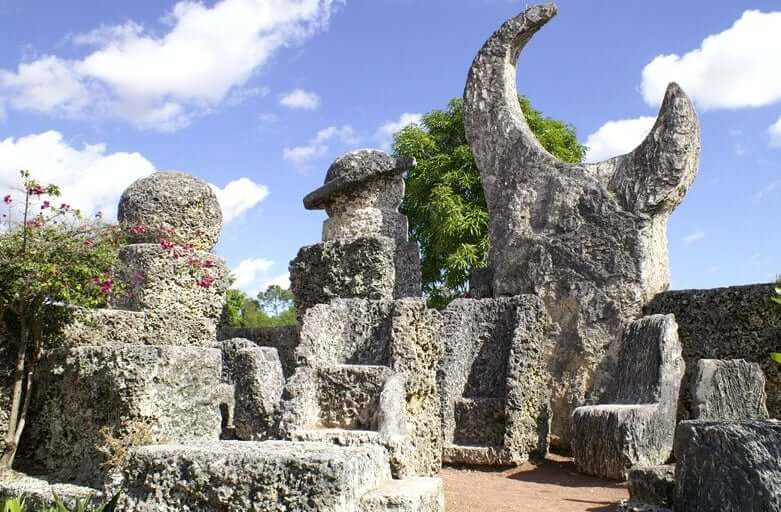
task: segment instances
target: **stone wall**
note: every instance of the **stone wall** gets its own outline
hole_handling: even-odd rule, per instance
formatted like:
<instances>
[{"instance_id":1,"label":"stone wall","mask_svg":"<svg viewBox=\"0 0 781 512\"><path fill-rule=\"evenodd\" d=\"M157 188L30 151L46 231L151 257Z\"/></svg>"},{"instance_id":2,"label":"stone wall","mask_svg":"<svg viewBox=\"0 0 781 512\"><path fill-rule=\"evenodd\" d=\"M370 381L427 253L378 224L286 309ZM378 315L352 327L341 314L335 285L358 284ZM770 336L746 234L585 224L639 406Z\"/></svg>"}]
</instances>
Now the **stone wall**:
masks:
<instances>
[{"instance_id":1,"label":"stone wall","mask_svg":"<svg viewBox=\"0 0 781 512\"><path fill-rule=\"evenodd\" d=\"M218 329L218 340L226 340L238 338L243 338L252 341L261 347L268 347L277 349L282 364L285 377L287 378L291 376L295 369L296 361L295 351L299 341L299 327L296 325L293 326L273 327L235 327L223 326Z\"/></svg>"},{"instance_id":2,"label":"stone wall","mask_svg":"<svg viewBox=\"0 0 781 512\"><path fill-rule=\"evenodd\" d=\"M759 363L766 376L767 405L770 415L775 418L781 418L781 366L770 359L770 352L781 352L781 307L770 302L773 287L770 283L713 289L672 291L659 294L645 308L645 314L673 313L679 325L679 333L687 368L686 375L681 391L681 405L679 409L679 419L689 419L691 399L690 394L691 379L699 359L742 359Z\"/></svg>"}]
</instances>

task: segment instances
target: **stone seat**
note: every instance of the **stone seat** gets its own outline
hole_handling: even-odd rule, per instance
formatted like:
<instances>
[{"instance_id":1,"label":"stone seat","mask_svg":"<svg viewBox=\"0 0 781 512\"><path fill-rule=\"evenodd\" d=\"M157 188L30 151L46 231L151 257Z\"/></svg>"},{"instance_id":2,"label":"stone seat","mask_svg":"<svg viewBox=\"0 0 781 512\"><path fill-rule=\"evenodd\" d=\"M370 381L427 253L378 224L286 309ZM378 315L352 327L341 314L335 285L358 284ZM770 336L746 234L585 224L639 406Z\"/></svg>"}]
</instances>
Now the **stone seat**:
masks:
<instances>
[{"instance_id":1,"label":"stone seat","mask_svg":"<svg viewBox=\"0 0 781 512\"><path fill-rule=\"evenodd\" d=\"M574 431L573 450L578 470L587 474L619 480L626 480L632 466L649 466L664 464L671 454L679 392L684 366L674 315L652 315L633 322L625 331L617 365L618 370L608 404L578 407L573 414Z\"/></svg>"},{"instance_id":2,"label":"stone seat","mask_svg":"<svg viewBox=\"0 0 781 512\"><path fill-rule=\"evenodd\" d=\"M407 479L387 481L361 498L361 512L439 512L445 510L443 488L441 479L426 477L412 477Z\"/></svg>"}]
</instances>

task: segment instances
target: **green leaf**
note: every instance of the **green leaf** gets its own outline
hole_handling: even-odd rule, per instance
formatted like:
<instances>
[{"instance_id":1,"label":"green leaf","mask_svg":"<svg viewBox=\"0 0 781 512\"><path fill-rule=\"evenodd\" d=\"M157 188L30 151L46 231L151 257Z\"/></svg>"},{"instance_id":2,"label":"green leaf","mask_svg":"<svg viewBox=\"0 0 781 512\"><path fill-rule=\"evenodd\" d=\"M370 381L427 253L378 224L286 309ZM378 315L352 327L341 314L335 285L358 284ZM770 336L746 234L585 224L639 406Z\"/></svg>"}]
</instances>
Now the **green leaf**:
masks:
<instances>
[{"instance_id":1,"label":"green leaf","mask_svg":"<svg viewBox=\"0 0 781 512\"><path fill-rule=\"evenodd\" d=\"M781 364L781 353L771 353L770 356L774 361L780 364Z\"/></svg>"}]
</instances>

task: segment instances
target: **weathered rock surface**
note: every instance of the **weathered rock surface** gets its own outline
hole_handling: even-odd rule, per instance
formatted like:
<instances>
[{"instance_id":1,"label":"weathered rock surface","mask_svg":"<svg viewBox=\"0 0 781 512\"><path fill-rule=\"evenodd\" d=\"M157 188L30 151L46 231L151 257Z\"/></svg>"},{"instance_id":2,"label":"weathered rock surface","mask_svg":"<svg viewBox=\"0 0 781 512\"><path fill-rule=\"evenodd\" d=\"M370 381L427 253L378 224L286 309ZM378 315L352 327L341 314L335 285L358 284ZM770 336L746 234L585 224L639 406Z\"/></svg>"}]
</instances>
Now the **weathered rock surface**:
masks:
<instances>
[{"instance_id":1,"label":"weathered rock surface","mask_svg":"<svg viewBox=\"0 0 781 512\"><path fill-rule=\"evenodd\" d=\"M645 308L646 314L665 313L675 314L687 367L687 372L679 410L679 420L691 418L691 386L698 359L742 359L759 364L766 378L767 408L771 417L781 418L781 366L767 357L770 352L781 352L781 308L767 299L773 294L773 284L759 284L715 289L672 291L659 294Z\"/></svg>"},{"instance_id":2,"label":"weathered rock surface","mask_svg":"<svg viewBox=\"0 0 781 512\"><path fill-rule=\"evenodd\" d=\"M237 338L250 340L257 346L273 348L277 350L283 369L286 379L294 373L296 365L296 357L295 353L299 340L299 329L298 325L277 327L233 327L221 325L218 330L218 340L228 340Z\"/></svg>"},{"instance_id":3,"label":"weathered rock surface","mask_svg":"<svg viewBox=\"0 0 781 512\"><path fill-rule=\"evenodd\" d=\"M232 417L235 437L240 440L255 441L274 439L278 434L279 408L285 382L282 366L276 349L258 346L248 340L235 339L222 342L222 381L233 384L234 392L233 413Z\"/></svg>"},{"instance_id":4,"label":"weathered rock surface","mask_svg":"<svg viewBox=\"0 0 781 512\"><path fill-rule=\"evenodd\" d=\"M106 443L99 430L106 428L117 438L121 438L143 423L148 429L149 437L159 442L175 442L219 439L221 429L220 398L216 393L220 383L221 357L219 350L193 347L165 347L125 345L98 347L87 346L48 352L42 362L38 383L20 449L20 464L26 468L44 470L47 476L62 481L99 485L108 468L101 466L107 459L98 449Z\"/></svg>"},{"instance_id":5,"label":"weathered rock surface","mask_svg":"<svg viewBox=\"0 0 781 512\"><path fill-rule=\"evenodd\" d=\"M314 305L328 303L335 298L363 298L377 300L388 300L393 298L395 286L395 244L392 239L385 237L367 237L326 242L301 248L296 258L290 264L291 289L295 297L295 304L300 319Z\"/></svg>"},{"instance_id":6,"label":"weathered rock surface","mask_svg":"<svg viewBox=\"0 0 781 512\"><path fill-rule=\"evenodd\" d=\"M629 483L630 503L637 507L644 506L671 509L673 505L675 486L675 465L661 465L659 466L634 467L629 473Z\"/></svg>"},{"instance_id":7,"label":"weathered rock surface","mask_svg":"<svg viewBox=\"0 0 781 512\"><path fill-rule=\"evenodd\" d=\"M383 484L378 488L368 493L362 498L360 512L445 512L445 506L444 493L441 479L435 478L418 477L401 480L392 480Z\"/></svg>"},{"instance_id":8,"label":"weathered rock surface","mask_svg":"<svg viewBox=\"0 0 781 512\"><path fill-rule=\"evenodd\" d=\"M754 418L768 419L768 412L766 406L765 378L759 365L741 360L723 360L703 359L698 361L693 381L692 398L692 415L693 419L734 420Z\"/></svg>"},{"instance_id":9,"label":"weathered rock surface","mask_svg":"<svg viewBox=\"0 0 781 512\"><path fill-rule=\"evenodd\" d=\"M28 510L42 510L54 506L55 496L61 499L64 504L71 508L75 508L77 501L92 500L98 501L107 499L103 493L97 489L70 484L53 483L46 480L15 472L6 471L0 473L0 503L6 499L11 499L23 496Z\"/></svg>"},{"instance_id":10,"label":"weathered rock surface","mask_svg":"<svg viewBox=\"0 0 781 512\"><path fill-rule=\"evenodd\" d=\"M677 85L670 84L656 122L647 138L631 153L596 164L567 164L553 157L536 141L521 111L516 92L516 61L519 53L537 31L558 12L555 5L535 6L508 21L487 40L471 67L464 94L464 118L466 133L480 171L490 216L492 286L495 297L535 293L543 299L559 331L553 358L553 430L565 443L571 433L571 411L592 392L597 396L607 389L623 328L640 314L643 304L669 285L666 225L670 214L681 201L696 174L700 144L697 117L691 102Z\"/></svg>"},{"instance_id":11,"label":"weathered rock surface","mask_svg":"<svg viewBox=\"0 0 781 512\"><path fill-rule=\"evenodd\" d=\"M682 422L676 430L675 440L676 474L675 510L690 512L753 512L781 510L781 422L772 420L716 421L698 420Z\"/></svg>"},{"instance_id":12,"label":"weathered rock surface","mask_svg":"<svg viewBox=\"0 0 781 512\"><path fill-rule=\"evenodd\" d=\"M655 315L645 317L630 324L624 335L613 389L610 394L610 404L578 407L573 414L574 431L573 452L578 470L591 475L625 481L632 466L650 466L664 464L672 451L678 395L684 372L684 365L677 333L677 326L673 315Z\"/></svg>"},{"instance_id":13,"label":"weathered rock surface","mask_svg":"<svg viewBox=\"0 0 781 512\"><path fill-rule=\"evenodd\" d=\"M550 382L546 356L550 353L549 320L542 303L536 296L527 295L508 298L474 300L468 299L455 300L443 313L443 326L438 335L439 342L445 350L436 375L442 403L442 425L447 461L453 463L486 464L524 463L531 453L547 454L550 425Z\"/></svg>"},{"instance_id":14,"label":"weathered rock surface","mask_svg":"<svg viewBox=\"0 0 781 512\"><path fill-rule=\"evenodd\" d=\"M146 228L143 233L133 234L133 243L158 243L162 233L166 230L170 230L171 236L167 237L179 242L192 244L196 247L207 251L212 249L218 240L222 226L222 211L215 194L206 182L188 174L175 172L158 172L132 183L122 194L118 208L118 220L129 225L140 225Z\"/></svg>"},{"instance_id":15,"label":"weathered rock surface","mask_svg":"<svg viewBox=\"0 0 781 512\"><path fill-rule=\"evenodd\" d=\"M315 443L294 443L274 441L255 443L229 441L209 444L152 446L133 449L125 469L126 485L123 508L124 512L172 512L218 510L228 512L360 512L359 501L365 494L390 479L389 465L384 450L376 446L344 447Z\"/></svg>"}]
</instances>

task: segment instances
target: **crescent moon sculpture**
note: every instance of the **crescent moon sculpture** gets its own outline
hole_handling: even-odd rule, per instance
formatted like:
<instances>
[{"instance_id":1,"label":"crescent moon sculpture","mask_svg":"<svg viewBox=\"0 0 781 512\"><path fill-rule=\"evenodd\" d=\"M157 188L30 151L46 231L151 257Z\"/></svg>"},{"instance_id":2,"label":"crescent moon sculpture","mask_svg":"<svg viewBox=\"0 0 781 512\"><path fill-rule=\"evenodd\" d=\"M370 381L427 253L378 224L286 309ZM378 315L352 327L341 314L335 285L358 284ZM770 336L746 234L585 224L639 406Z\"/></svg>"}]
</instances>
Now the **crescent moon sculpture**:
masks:
<instances>
[{"instance_id":1,"label":"crescent moon sculpture","mask_svg":"<svg viewBox=\"0 0 781 512\"><path fill-rule=\"evenodd\" d=\"M566 446L570 437L570 413L585 398L598 396L610 382L610 369L623 328L639 315L645 302L669 286L666 226L670 214L681 201L697 173L700 147L699 126L693 104L677 84L670 84L651 132L633 152L595 164L570 164L559 161L542 147L530 130L519 105L516 88L516 64L521 51L535 33L558 12L554 4L532 7L505 22L486 42L471 65L464 94L464 118L466 133L480 172L490 216L490 269L494 297L532 293L541 296L557 326L550 366L552 382L553 431Z\"/></svg>"}]
</instances>

